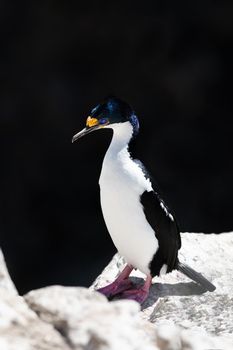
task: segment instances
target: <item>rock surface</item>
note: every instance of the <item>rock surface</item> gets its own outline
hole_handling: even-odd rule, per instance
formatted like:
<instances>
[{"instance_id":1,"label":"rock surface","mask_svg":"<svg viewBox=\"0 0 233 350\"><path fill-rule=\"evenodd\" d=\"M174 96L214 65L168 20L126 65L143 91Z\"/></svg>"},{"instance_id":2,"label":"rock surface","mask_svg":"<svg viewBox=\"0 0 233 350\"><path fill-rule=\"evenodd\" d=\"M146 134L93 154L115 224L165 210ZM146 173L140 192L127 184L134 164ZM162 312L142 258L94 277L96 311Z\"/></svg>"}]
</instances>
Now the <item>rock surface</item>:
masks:
<instances>
[{"instance_id":1,"label":"rock surface","mask_svg":"<svg viewBox=\"0 0 233 350\"><path fill-rule=\"evenodd\" d=\"M0 254L0 329L0 349L3 350L68 350L69 348L60 333L51 325L42 321L33 310L29 308L23 297L19 296L7 272L7 271L1 251Z\"/></svg>"},{"instance_id":2,"label":"rock surface","mask_svg":"<svg viewBox=\"0 0 233 350\"><path fill-rule=\"evenodd\" d=\"M182 329L188 329L201 334L204 332L214 336L219 335L223 339L230 343L233 350L233 277L233 232L218 235L212 234L207 235L205 234L182 233L182 248L179 255L181 261L185 262L198 271L204 274L216 287L215 292L204 292L202 288L176 270L169 274L154 278L149 297L143 306L141 317L150 321L158 326L166 324L172 325L178 325ZM111 262L93 284L92 288L98 288L103 286L112 281L125 264L124 260L117 253ZM132 274L132 279L136 284L142 282L143 274L135 270ZM219 347L222 349L223 345Z\"/></svg>"},{"instance_id":3,"label":"rock surface","mask_svg":"<svg viewBox=\"0 0 233 350\"><path fill-rule=\"evenodd\" d=\"M142 311L136 302L124 300L108 302L106 298L93 290L113 280L125 263L117 254L103 272L97 279L91 288L53 286L29 292L24 298L19 296L8 274L3 257L0 251L0 350L105 350L110 349L138 350L142 349L149 350L201 350L214 349L233 350L233 298L232 294L233 280L233 233L218 235L188 234L183 234L183 245L179 259L186 262L209 278L217 287L215 292L211 293L207 292L184 276L176 271L155 279L148 299L143 306ZM142 282L142 275L138 272L134 272L132 278L136 284Z\"/></svg>"},{"instance_id":4,"label":"rock surface","mask_svg":"<svg viewBox=\"0 0 233 350\"><path fill-rule=\"evenodd\" d=\"M72 349L111 349L115 350L122 349L128 350L133 349L156 349L155 344L155 334L153 338L150 327L147 327L147 323L140 318L139 313L140 308L136 302L130 301L117 301L113 303L109 303L106 298L99 293L91 291L85 288L53 286L30 292L25 296L26 300L30 307L34 309L43 321L48 322L58 329Z\"/></svg>"},{"instance_id":5,"label":"rock surface","mask_svg":"<svg viewBox=\"0 0 233 350\"><path fill-rule=\"evenodd\" d=\"M0 290L3 291L4 291L10 295L14 295L13 296L17 295L17 291L8 273L8 272L4 259L1 249L0 250Z\"/></svg>"}]
</instances>

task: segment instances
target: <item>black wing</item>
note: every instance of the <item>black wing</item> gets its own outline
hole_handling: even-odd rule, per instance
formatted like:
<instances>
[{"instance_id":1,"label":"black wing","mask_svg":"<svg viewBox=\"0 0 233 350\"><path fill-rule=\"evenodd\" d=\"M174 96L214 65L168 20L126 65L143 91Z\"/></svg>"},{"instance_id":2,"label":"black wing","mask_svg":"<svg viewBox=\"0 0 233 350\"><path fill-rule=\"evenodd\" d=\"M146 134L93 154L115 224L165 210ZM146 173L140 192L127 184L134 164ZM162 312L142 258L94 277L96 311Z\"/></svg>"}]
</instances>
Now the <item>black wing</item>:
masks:
<instances>
[{"instance_id":1,"label":"black wing","mask_svg":"<svg viewBox=\"0 0 233 350\"><path fill-rule=\"evenodd\" d=\"M134 159L134 163L135 161L141 169L145 177L150 180L152 185L153 191L148 192L144 192L141 197L141 201L144 211L147 220L155 232L156 237L158 240L159 248L153 258L151 262L151 271L153 275L158 275L164 263L168 265L167 272L171 271L177 267L178 259L177 257L179 248L181 247L181 240L180 233L177 222L175 217L162 199L160 191L158 185L141 161L137 159Z\"/></svg>"},{"instance_id":2,"label":"black wing","mask_svg":"<svg viewBox=\"0 0 233 350\"><path fill-rule=\"evenodd\" d=\"M152 260L151 265L151 271L153 275L158 275L164 263L168 265L167 272L169 272L176 268L178 251L181 246L181 241L179 229L175 218L157 192L153 191L149 192L144 192L141 197L141 202L144 209L144 212L147 220L155 232L156 237L158 241L159 248Z\"/></svg>"},{"instance_id":3,"label":"black wing","mask_svg":"<svg viewBox=\"0 0 233 350\"><path fill-rule=\"evenodd\" d=\"M168 265L167 272L171 272L173 269L177 269L194 281L202 286L209 291L213 291L217 288L204 277L204 276L187 265L178 261L178 251L181 246L181 240L179 228L176 220L174 216L161 198L157 184L147 171L143 164L138 160L135 161L140 167L143 172L145 177L151 181L154 191L144 192L141 197L141 202L143 206L145 215L147 220L155 232L156 238L158 239L159 247L152 260L150 265L152 276L158 275L164 263Z\"/></svg>"}]
</instances>

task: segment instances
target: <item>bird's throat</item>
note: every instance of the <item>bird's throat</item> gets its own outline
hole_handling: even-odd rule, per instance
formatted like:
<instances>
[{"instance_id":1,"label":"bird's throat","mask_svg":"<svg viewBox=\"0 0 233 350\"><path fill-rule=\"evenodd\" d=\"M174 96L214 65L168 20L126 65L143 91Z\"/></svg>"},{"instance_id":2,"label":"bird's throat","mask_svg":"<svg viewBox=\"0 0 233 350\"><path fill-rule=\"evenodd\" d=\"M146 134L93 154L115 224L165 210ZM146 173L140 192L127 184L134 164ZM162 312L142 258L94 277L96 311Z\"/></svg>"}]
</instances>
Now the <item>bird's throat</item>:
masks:
<instances>
[{"instance_id":1,"label":"bird's throat","mask_svg":"<svg viewBox=\"0 0 233 350\"><path fill-rule=\"evenodd\" d=\"M106 156L117 156L119 153L127 151L129 142L132 138L133 134L133 129L132 125L128 122L124 122L126 123L112 124L111 127L113 130L113 134L112 139L110 145L106 154Z\"/></svg>"}]
</instances>

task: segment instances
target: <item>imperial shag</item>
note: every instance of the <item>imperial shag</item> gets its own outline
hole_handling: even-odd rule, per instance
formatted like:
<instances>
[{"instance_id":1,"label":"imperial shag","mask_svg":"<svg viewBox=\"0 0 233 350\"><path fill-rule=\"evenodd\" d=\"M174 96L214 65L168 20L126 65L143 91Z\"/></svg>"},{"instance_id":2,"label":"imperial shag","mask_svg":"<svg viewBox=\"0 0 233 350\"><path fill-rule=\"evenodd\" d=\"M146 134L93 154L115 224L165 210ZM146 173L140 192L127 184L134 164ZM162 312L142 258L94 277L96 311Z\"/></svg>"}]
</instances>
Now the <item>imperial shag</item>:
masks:
<instances>
[{"instance_id":1,"label":"imperial shag","mask_svg":"<svg viewBox=\"0 0 233 350\"><path fill-rule=\"evenodd\" d=\"M138 119L130 106L118 98L109 97L102 103L96 106L90 113L87 119L85 128L73 137L72 142L93 131L105 128L113 129L113 135L111 143L105 155L99 180L102 211L107 228L118 251L125 259L127 264L115 281L108 285L98 290L109 298L119 294L122 298L133 299L141 303L147 298L151 284L153 276L157 276L161 273L168 273L175 269L180 271L209 291L213 291L216 287L200 274L185 264L180 262L178 258L178 252L181 246L180 232L174 216L166 205L149 175L141 162L132 158L128 149L130 141L138 134L139 128ZM138 269L147 276L143 286L135 289L128 277L133 269Z\"/></svg>"}]
</instances>

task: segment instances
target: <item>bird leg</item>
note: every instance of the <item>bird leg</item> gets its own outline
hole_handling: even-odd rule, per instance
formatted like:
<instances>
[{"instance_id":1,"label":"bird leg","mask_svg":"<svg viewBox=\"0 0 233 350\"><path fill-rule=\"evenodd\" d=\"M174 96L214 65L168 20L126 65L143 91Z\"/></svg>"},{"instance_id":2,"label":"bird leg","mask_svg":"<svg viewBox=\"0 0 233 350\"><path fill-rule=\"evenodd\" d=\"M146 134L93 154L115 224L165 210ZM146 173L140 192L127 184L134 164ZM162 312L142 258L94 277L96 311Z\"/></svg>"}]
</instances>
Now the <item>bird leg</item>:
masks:
<instances>
[{"instance_id":1,"label":"bird leg","mask_svg":"<svg viewBox=\"0 0 233 350\"><path fill-rule=\"evenodd\" d=\"M140 287L135 289L125 290L123 293L122 292L120 297L122 298L134 300L140 303L141 304L146 300L149 294L149 290L152 282L152 278L150 274L149 276L147 276L146 280L143 286Z\"/></svg>"},{"instance_id":2,"label":"bird leg","mask_svg":"<svg viewBox=\"0 0 233 350\"><path fill-rule=\"evenodd\" d=\"M131 265L126 265L126 266L116 279L115 281L108 285L102 288L96 290L99 292L103 294L107 297L113 297L113 296L122 292L132 287L132 283L128 278L133 268Z\"/></svg>"}]
</instances>

